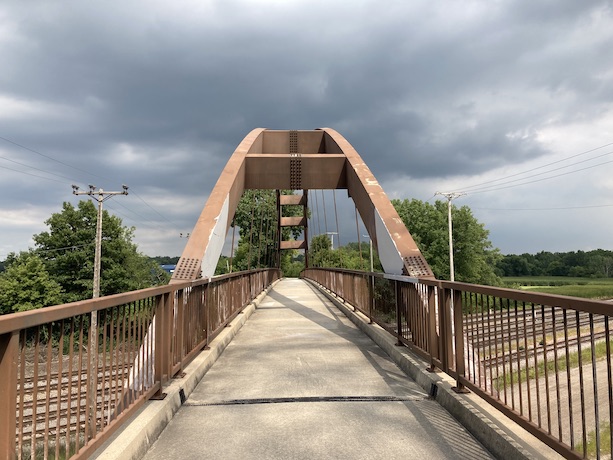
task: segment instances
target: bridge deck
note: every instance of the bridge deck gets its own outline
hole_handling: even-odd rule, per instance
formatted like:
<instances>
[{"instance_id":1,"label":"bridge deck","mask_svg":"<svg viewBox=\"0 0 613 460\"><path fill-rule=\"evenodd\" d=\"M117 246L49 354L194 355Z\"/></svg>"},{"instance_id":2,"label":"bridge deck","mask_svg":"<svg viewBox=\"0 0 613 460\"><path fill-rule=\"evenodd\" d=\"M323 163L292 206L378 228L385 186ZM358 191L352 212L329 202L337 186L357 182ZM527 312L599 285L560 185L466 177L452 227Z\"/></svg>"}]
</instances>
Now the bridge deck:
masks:
<instances>
[{"instance_id":1,"label":"bridge deck","mask_svg":"<svg viewBox=\"0 0 613 460\"><path fill-rule=\"evenodd\" d=\"M276 285L200 383L146 455L147 460L185 458L232 458L251 459L274 458L389 458L472 458L491 458L490 454L450 415L397 367L379 348L313 287L301 280L285 279Z\"/></svg>"}]
</instances>

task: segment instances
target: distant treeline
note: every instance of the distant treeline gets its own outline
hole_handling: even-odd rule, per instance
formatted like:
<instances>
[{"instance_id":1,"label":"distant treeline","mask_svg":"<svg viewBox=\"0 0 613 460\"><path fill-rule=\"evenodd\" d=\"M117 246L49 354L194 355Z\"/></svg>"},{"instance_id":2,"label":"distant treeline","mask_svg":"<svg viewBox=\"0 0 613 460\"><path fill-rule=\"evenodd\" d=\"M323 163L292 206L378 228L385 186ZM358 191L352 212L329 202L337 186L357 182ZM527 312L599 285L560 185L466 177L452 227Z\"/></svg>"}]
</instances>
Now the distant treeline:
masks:
<instances>
[{"instance_id":1,"label":"distant treeline","mask_svg":"<svg viewBox=\"0 0 613 460\"><path fill-rule=\"evenodd\" d=\"M558 252L554 253L543 251L536 254L506 255L497 263L496 271L499 276L563 276L604 278L613 277L613 251L598 249L599 250L568 252L562 253Z\"/></svg>"},{"instance_id":2,"label":"distant treeline","mask_svg":"<svg viewBox=\"0 0 613 460\"><path fill-rule=\"evenodd\" d=\"M152 257L149 257L151 260L160 265L175 265L179 262L180 256L173 257L167 256L156 256Z\"/></svg>"}]
</instances>

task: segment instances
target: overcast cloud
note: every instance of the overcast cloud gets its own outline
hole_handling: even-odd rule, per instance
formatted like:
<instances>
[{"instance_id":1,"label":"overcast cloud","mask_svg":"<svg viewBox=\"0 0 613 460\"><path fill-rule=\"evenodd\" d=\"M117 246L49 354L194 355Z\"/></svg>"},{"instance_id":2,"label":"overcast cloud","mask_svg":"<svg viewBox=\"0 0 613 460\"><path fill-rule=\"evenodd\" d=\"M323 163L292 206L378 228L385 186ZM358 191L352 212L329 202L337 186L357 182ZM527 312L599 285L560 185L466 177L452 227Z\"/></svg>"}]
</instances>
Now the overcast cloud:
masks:
<instances>
[{"instance_id":1,"label":"overcast cloud","mask_svg":"<svg viewBox=\"0 0 613 460\"><path fill-rule=\"evenodd\" d=\"M71 192L71 183L117 190L128 183L131 194L108 201L108 209L136 228L138 248L148 255L180 255L185 242L178 234L190 232L220 172L238 143L252 128L293 129L335 128L357 149L391 198L431 199L436 191L468 191L455 203L468 205L489 230L492 242L505 253L613 249L613 157L613 145L577 155L613 142L613 7L611 1L550 0L533 2L451 1L240 1L5 1L0 4L0 199L0 261L10 252L33 247L32 235L45 229L44 220L61 209L62 201L78 202ZM356 240L354 229L347 227L343 240Z\"/></svg>"}]
</instances>

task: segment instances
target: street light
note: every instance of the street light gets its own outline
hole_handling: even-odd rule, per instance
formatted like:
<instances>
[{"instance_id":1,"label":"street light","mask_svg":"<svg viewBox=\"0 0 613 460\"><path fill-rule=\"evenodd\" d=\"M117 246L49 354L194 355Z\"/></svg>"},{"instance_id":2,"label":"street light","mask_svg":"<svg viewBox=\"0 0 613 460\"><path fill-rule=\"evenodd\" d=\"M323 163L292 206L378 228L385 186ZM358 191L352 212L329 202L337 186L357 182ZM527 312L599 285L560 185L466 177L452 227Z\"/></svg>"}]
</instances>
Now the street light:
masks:
<instances>
[{"instance_id":1,"label":"street light","mask_svg":"<svg viewBox=\"0 0 613 460\"><path fill-rule=\"evenodd\" d=\"M370 272L374 272L373 255L373 253L372 240L369 235L361 235L364 237L369 239L369 245L370 265Z\"/></svg>"},{"instance_id":2,"label":"street light","mask_svg":"<svg viewBox=\"0 0 613 460\"><path fill-rule=\"evenodd\" d=\"M338 235L338 232L326 232L326 234L331 236L331 250L334 250L333 239L334 235Z\"/></svg>"}]
</instances>

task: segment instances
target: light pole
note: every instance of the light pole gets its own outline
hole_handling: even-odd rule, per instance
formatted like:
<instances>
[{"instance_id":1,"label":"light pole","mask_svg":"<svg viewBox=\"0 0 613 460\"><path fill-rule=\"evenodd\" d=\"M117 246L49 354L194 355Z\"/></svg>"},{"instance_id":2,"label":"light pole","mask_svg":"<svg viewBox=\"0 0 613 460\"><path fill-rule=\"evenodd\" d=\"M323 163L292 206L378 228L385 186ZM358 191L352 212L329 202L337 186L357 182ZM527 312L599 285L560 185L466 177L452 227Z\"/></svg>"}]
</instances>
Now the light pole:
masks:
<instances>
[{"instance_id":1,"label":"light pole","mask_svg":"<svg viewBox=\"0 0 613 460\"><path fill-rule=\"evenodd\" d=\"M88 385L88 419L91 429L91 433L95 433L96 427L97 390L98 370L98 333L97 310L92 310L90 318L89 341L89 350L88 354L90 371L92 376L89 380ZM100 285L101 251L102 229L102 206L104 201L115 195L128 195L128 186L123 185L123 190L119 192L106 192L101 189L96 190L95 186L89 185L89 191L79 191L79 187L73 184L72 187L74 195L88 195L98 203L98 210L96 232L96 239L94 265L93 298L99 297Z\"/></svg>"},{"instance_id":2,"label":"light pole","mask_svg":"<svg viewBox=\"0 0 613 460\"><path fill-rule=\"evenodd\" d=\"M373 253L372 240L369 235L361 235L364 237L369 239L369 245L370 265L370 272L374 272L373 255Z\"/></svg>"},{"instance_id":3,"label":"light pole","mask_svg":"<svg viewBox=\"0 0 613 460\"><path fill-rule=\"evenodd\" d=\"M331 236L331 250L334 250L333 239L334 235L338 235L338 232L326 232L326 234Z\"/></svg>"},{"instance_id":4,"label":"light pole","mask_svg":"<svg viewBox=\"0 0 613 460\"><path fill-rule=\"evenodd\" d=\"M450 281L455 281L454 267L453 246L452 226L451 201L461 196L467 195L466 193L460 192L436 192L435 195L439 195L447 197L448 211L448 220L449 242L450 269Z\"/></svg>"}]
</instances>

